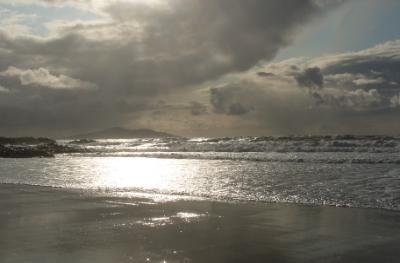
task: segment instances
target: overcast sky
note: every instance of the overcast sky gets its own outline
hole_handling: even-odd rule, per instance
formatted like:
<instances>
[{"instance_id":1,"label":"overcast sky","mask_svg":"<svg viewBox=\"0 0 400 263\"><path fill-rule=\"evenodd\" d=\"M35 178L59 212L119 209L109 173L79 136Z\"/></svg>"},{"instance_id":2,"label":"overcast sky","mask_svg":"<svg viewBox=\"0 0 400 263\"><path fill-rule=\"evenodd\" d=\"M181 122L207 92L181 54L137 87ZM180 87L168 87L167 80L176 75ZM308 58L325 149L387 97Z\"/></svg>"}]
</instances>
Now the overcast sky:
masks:
<instances>
[{"instance_id":1,"label":"overcast sky","mask_svg":"<svg viewBox=\"0 0 400 263\"><path fill-rule=\"evenodd\" d=\"M118 126L130 128L148 128L185 136L287 135L292 134L400 134L400 15L400 1L394 0L133 0L74 0L34 0L0 1L0 135L12 136L33 135L60 137L67 135Z\"/></svg>"}]
</instances>

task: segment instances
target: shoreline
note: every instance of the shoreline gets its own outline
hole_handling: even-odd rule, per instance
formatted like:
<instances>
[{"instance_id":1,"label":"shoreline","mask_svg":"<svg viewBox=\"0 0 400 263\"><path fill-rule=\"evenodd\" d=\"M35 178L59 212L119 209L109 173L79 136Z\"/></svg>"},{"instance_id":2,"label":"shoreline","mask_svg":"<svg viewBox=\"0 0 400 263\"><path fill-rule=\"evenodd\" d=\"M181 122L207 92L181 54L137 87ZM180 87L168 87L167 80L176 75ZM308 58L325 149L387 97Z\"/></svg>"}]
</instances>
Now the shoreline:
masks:
<instances>
[{"instance_id":1,"label":"shoreline","mask_svg":"<svg viewBox=\"0 0 400 263\"><path fill-rule=\"evenodd\" d=\"M249 205L253 204L258 205L277 205L300 206L307 208L334 208L351 209L374 210L380 210L389 212L400 213L400 210L391 208L383 207L354 206L346 205L328 204L330 203L321 204L317 203L285 202L273 202L262 200L240 200L220 199L204 196L191 196L186 194L172 193L165 193L157 192L156 190L147 192L135 190L128 190L125 188L115 188L111 190L107 188L86 188L72 187L68 188L57 186L49 186L21 183L0 183L0 190L2 185L18 186L27 187L34 187L57 191L66 192L72 194L82 194L88 197L92 197L96 196L99 197L133 199L147 199L152 200L155 202L163 203L179 201L192 201L216 203L223 203L233 205Z\"/></svg>"},{"instance_id":2,"label":"shoreline","mask_svg":"<svg viewBox=\"0 0 400 263\"><path fill-rule=\"evenodd\" d=\"M103 194L49 187L8 184L0 184L0 256L4 262L161 262L250 262L392 262L398 259L400 252L397 247L400 241L400 212L380 209L350 208L288 204L249 202L245 203L218 202L209 200L181 200L158 202L148 198L130 197L111 197Z\"/></svg>"}]
</instances>

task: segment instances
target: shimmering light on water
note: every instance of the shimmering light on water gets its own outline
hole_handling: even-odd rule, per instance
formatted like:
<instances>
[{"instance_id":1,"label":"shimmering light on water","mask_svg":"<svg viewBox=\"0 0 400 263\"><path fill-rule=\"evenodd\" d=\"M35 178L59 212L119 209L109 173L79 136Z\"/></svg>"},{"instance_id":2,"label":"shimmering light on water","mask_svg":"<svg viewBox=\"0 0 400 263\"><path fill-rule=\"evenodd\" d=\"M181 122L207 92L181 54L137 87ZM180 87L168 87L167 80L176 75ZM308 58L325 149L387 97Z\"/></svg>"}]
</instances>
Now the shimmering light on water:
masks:
<instances>
[{"instance_id":1,"label":"shimmering light on water","mask_svg":"<svg viewBox=\"0 0 400 263\"><path fill-rule=\"evenodd\" d=\"M201 214L185 212L180 212L176 214L171 216L156 217L148 218L144 220L137 221L136 223L145 226L154 227L167 225L177 223L188 223L199 220L207 216L205 214Z\"/></svg>"},{"instance_id":2,"label":"shimmering light on water","mask_svg":"<svg viewBox=\"0 0 400 263\"><path fill-rule=\"evenodd\" d=\"M96 185L110 187L120 188L131 187L147 189L158 189L163 190L168 189L170 184L182 177L183 170L181 166L173 162L166 160L147 158L130 158L110 157L106 162L102 161L96 164L93 168L97 170L98 175ZM194 167L185 167L186 172Z\"/></svg>"},{"instance_id":3,"label":"shimmering light on water","mask_svg":"<svg viewBox=\"0 0 400 263\"><path fill-rule=\"evenodd\" d=\"M342 206L369 207L382 207L399 210L400 182L400 164L365 164L290 162L263 162L228 160L173 159L134 157L92 157L63 155L52 159L0 159L0 183L12 183L51 186L66 188L101 189L112 195L121 196L138 196L142 195L153 200L166 201L171 197L178 198L209 198L223 200L235 200L302 203L307 204L325 204ZM335 158L335 153L326 153L325 155Z\"/></svg>"}]
</instances>

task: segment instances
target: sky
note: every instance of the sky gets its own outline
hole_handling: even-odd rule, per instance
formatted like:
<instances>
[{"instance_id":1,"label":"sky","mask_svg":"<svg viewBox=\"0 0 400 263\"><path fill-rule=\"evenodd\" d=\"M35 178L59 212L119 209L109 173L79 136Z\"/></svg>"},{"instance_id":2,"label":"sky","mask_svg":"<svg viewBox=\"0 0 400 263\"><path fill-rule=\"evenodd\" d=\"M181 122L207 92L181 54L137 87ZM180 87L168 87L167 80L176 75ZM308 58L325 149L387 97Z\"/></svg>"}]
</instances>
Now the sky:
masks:
<instances>
[{"instance_id":1,"label":"sky","mask_svg":"<svg viewBox=\"0 0 400 263\"><path fill-rule=\"evenodd\" d=\"M43 136L60 137L118 126L129 128L148 128L184 136L231 136L349 134L377 134L398 135L400 131L400 25L400 1L394 0L115 0L22 0L10 1L0 0L0 136Z\"/></svg>"}]
</instances>

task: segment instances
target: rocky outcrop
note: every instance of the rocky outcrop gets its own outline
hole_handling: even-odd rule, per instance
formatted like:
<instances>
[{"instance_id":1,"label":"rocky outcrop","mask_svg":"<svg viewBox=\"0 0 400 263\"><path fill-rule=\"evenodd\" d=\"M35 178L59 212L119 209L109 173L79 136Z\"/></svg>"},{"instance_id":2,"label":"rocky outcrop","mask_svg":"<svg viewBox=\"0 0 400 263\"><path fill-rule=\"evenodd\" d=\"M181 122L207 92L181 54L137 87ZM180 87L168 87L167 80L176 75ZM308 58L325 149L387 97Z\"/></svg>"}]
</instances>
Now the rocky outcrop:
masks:
<instances>
[{"instance_id":1,"label":"rocky outcrop","mask_svg":"<svg viewBox=\"0 0 400 263\"><path fill-rule=\"evenodd\" d=\"M59 145L53 140L45 138L33 138L29 137L21 138L6 138L0 137L0 158L44 158L53 157L57 154L68 153L78 153L87 152L87 150L81 147L68 146L64 145Z\"/></svg>"},{"instance_id":2,"label":"rocky outcrop","mask_svg":"<svg viewBox=\"0 0 400 263\"><path fill-rule=\"evenodd\" d=\"M24 158L45 157L54 157L54 153L45 149L42 149L38 147L34 146L15 146L11 145L3 146L5 145L0 145L0 158Z\"/></svg>"}]
</instances>

